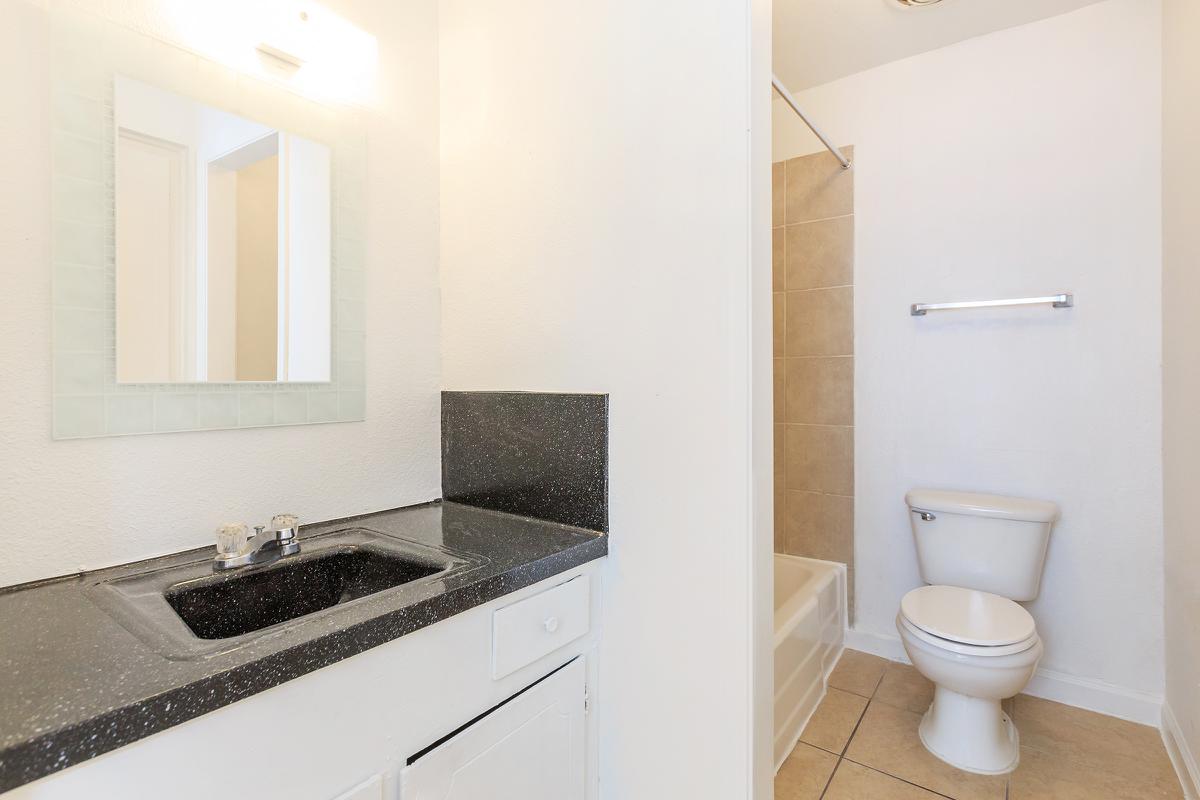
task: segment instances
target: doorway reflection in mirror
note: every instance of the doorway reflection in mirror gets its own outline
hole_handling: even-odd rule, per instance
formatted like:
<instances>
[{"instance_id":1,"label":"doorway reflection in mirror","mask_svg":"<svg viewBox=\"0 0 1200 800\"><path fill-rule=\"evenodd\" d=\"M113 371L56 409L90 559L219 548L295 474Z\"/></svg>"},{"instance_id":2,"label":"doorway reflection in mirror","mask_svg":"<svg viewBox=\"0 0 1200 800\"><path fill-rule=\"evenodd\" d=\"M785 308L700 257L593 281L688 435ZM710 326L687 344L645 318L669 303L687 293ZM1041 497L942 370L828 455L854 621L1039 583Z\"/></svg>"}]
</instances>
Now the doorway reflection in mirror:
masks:
<instances>
[{"instance_id":1,"label":"doorway reflection in mirror","mask_svg":"<svg viewBox=\"0 0 1200 800\"><path fill-rule=\"evenodd\" d=\"M116 370L118 383L231 382L325 382L330 380L331 330L331 224L330 149L324 145L120 76L115 81L114 114L116 129Z\"/></svg>"}]
</instances>

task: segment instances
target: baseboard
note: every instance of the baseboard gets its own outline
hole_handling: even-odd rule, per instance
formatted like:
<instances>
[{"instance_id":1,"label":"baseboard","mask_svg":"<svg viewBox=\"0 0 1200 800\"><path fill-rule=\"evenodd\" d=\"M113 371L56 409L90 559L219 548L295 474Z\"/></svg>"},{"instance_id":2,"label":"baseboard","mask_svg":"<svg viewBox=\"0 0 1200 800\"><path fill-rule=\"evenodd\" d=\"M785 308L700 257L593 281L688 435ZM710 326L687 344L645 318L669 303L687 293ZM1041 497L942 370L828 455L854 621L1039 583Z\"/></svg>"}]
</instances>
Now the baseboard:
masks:
<instances>
[{"instance_id":1,"label":"baseboard","mask_svg":"<svg viewBox=\"0 0 1200 800\"><path fill-rule=\"evenodd\" d=\"M1160 727L1163 711L1162 697L1130 690L1099 681L1068 675L1054 670L1038 669L1026 690L1028 694L1143 724ZM846 632L845 643L846 647L904 663L910 663L898 636L851 629Z\"/></svg>"},{"instance_id":2,"label":"baseboard","mask_svg":"<svg viewBox=\"0 0 1200 800\"><path fill-rule=\"evenodd\" d=\"M1162 697L1126 689L1100 681L1073 676L1052 670L1038 669L1026 690L1027 694L1098 712L1111 716L1155 727L1159 727L1162 711Z\"/></svg>"},{"instance_id":3,"label":"baseboard","mask_svg":"<svg viewBox=\"0 0 1200 800\"><path fill-rule=\"evenodd\" d=\"M851 628L846 631L844 643L846 648L872 654L893 661L904 663L910 663L901 641L897 636L883 634Z\"/></svg>"},{"instance_id":4,"label":"baseboard","mask_svg":"<svg viewBox=\"0 0 1200 800\"><path fill-rule=\"evenodd\" d=\"M1161 730L1165 747L1179 777L1186 800L1198 800L1200 796L1200 769L1169 706L1164 703L1162 710Z\"/></svg>"}]
</instances>

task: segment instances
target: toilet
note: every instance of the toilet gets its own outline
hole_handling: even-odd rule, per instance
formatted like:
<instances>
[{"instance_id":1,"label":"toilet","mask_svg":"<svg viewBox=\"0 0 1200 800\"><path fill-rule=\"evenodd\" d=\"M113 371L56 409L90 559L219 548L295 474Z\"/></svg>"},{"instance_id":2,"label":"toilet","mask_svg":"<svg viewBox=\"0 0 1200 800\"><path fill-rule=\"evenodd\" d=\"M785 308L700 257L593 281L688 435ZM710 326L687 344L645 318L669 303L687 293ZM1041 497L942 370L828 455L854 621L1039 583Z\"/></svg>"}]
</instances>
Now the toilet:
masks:
<instances>
[{"instance_id":1,"label":"toilet","mask_svg":"<svg viewBox=\"0 0 1200 800\"><path fill-rule=\"evenodd\" d=\"M1055 503L1006 496L915 488L906 495L921 577L927 585L908 592L901 601L896 623L903 645L914 667L935 685L934 699L919 725L920 740L931 753L957 768L980 774L1004 774L1016 768L1019 756L1018 732L1000 702L1017 694L1029 683L1044 650L1033 617L1018 603L1033 600L1038 595L1050 530L1060 513Z\"/></svg>"}]
</instances>

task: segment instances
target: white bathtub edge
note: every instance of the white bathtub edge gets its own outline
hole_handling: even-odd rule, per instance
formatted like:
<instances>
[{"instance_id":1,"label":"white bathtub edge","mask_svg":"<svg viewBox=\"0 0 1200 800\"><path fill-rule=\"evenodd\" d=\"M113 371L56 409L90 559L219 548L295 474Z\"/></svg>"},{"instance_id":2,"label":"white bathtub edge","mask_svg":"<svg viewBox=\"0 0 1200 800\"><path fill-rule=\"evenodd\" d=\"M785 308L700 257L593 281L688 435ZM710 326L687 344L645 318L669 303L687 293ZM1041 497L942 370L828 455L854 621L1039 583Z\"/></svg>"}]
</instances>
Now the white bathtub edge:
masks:
<instances>
[{"instance_id":1,"label":"white bathtub edge","mask_svg":"<svg viewBox=\"0 0 1200 800\"><path fill-rule=\"evenodd\" d=\"M809 618L815 620L812 630L821 632L807 657L794 663L800 665L786 674L781 683L776 675L775 695L777 708L782 693L790 697L793 689L805 691L801 699L784 701L786 711L774 724L774 745L777 772L797 745L804 729L826 695L829 677L844 652L847 623L847 569L845 564L775 553L775 559L804 561L815 575L784 602L776 613L776 634L774 638L776 668L779 669L780 647ZM817 672L808 688L793 682L803 674L813 675L814 665ZM832 586L833 597L828 597ZM813 659L819 660L811 666Z\"/></svg>"},{"instance_id":2,"label":"white bathtub edge","mask_svg":"<svg viewBox=\"0 0 1200 800\"><path fill-rule=\"evenodd\" d=\"M805 728L828 692L828 678L844 653L846 646L839 647L837 657L832 660L830 668L823 673L822 681L818 685L820 689L820 695L810 712L795 729L794 733L775 766L775 774L779 771L799 742Z\"/></svg>"}]
</instances>

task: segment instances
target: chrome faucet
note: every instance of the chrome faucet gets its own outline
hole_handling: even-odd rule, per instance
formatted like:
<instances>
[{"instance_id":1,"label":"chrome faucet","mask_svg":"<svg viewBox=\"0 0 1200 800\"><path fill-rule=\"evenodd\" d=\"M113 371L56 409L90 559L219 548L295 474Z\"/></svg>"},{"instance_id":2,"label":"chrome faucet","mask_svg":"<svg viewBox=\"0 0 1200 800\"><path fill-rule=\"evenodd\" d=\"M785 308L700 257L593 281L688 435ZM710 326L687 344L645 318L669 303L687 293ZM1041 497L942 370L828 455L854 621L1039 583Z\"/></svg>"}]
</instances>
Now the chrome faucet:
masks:
<instances>
[{"instance_id":1,"label":"chrome faucet","mask_svg":"<svg viewBox=\"0 0 1200 800\"><path fill-rule=\"evenodd\" d=\"M279 514L272 518L270 527L255 526L255 536L249 537L245 523L226 523L217 529L217 552L213 562L213 571L221 571L244 567L271 563L283 557L301 552L297 538L300 528L298 517L290 514Z\"/></svg>"}]
</instances>

